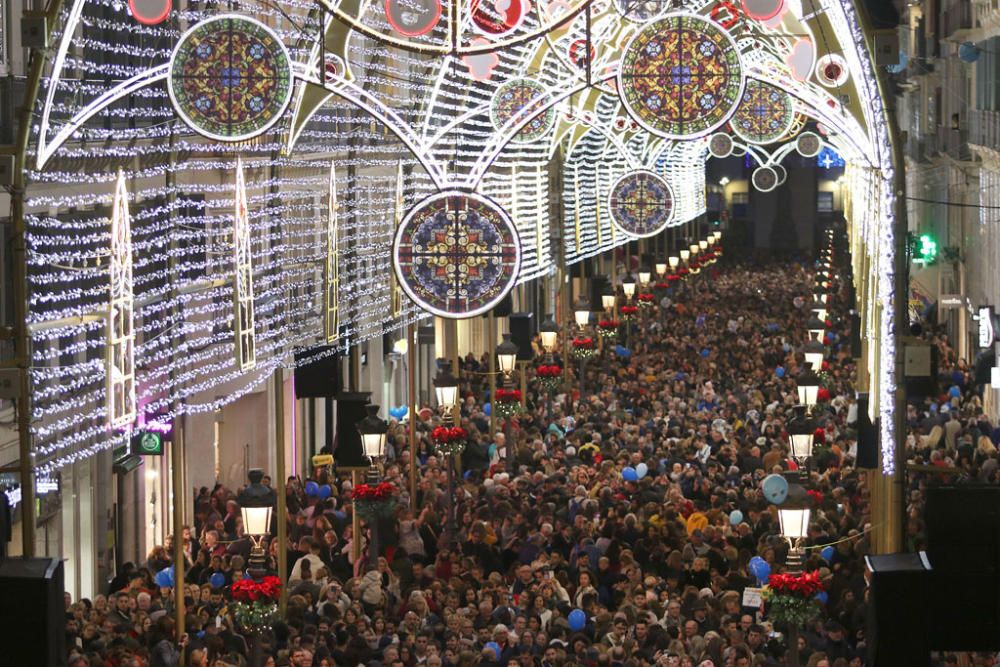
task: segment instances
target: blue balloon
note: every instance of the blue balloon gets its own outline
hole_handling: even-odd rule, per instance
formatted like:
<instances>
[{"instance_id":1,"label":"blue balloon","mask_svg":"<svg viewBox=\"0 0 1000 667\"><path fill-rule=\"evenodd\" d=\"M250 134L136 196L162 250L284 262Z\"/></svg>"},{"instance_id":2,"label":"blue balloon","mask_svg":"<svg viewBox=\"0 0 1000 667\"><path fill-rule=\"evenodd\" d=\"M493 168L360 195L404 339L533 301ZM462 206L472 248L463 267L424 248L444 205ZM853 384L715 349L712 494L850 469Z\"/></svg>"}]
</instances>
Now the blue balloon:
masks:
<instances>
[{"instance_id":1,"label":"blue balloon","mask_svg":"<svg viewBox=\"0 0 1000 667\"><path fill-rule=\"evenodd\" d=\"M615 350L616 355L623 358L627 358L631 356L631 351L627 348L621 345L616 345Z\"/></svg>"},{"instance_id":2,"label":"blue balloon","mask_svg":"<svg viewBox=\"0 0 1000 667\"><path fill-rule=\"evenodd\" d=\"M816 594L815 599L825 606L828 602L829 598L827 591L821 591Z\"/></svg>"},{"instance_id":3,"label":"blue balloon","mask_svg":"<svg viewBox=\"0 0 1000 667\"><path fill-rule=\"evenodd\" d=\"M736 526L740 524L743 520L743 513L739 510L733 510L729 516L729 521L732 526Z\"/></svg>"},{"instance_id":4,"label":"blue balloon","mask_svg":"<svg viewBox=\"0 0 1000 667\"><path fill-rule=\"evenodd\" d=\"M484 415L489 416L491 416L492 408L490 403L485 403L483 406L483 411Z\"/></svg>"},{"instance_id":5,"label":"blue balloon","mask_svg":"<svg viewBox=\"0 0 1000 667\"><path fill-rule=\"evenodd\" d=\"M700 356L704 358L708 358L711 354L711 350L708 348L703 348L700 353Z\"/></svg>"},{"instance_id":6,"label":"blue balloon","mask_svg":"<svg viewBox=\"0 0 1000 667\"><path fill-rule=\"evenodd\" d=\"M955 398L959 398L961 395L961 391L959 387L954 385L950 387L948 392L950 397Z\"/></svg>"},{"instance_id":7,"label":"blue balloon","mask_svg":"<svg viewBox=\"0 0 1000 667\"><path fill-rule=\"evenodd\" d=\"M581 631L586 626L586 615L581 609L575 609L568 615L569 626L572 631L577 632Z\"/></svg>"},{"instance_id":8,"label":"blue balloon","mask_svg":"<svg viewBox=\"0 0 1000 667\"><path fill-rule=\"evenodd\" d=\"M154 578L155 583L160 587L174 587L174 570L172 565L157 572Z\"/></svg>"},{"instance_id":9,"label":"blue balloon","mask_svg":"<svg viewBox=\"0 0 1000 667\"><path fill-rule=\"evenodd\" d=\"M213 589L217 589L222 588L225 584L225 575L221 572L214 572L210 577L209 582Z\"/></svg>"},{"instance_id":10,"label":"blue balloon","mask_svg":"<svg viewBox=\"0 0 1000 667\"><path fill-rule=\"evenodd\" d=\"M315 497L319 495L319 485L314 481L307 481L305 485L305 492L307 496L311 497Z\"/></svg>"},{"instance_id":11,"label":"blue balloon","mask_svg":"<svg viewBox=\"0 0 1000 667\"><path fill-rule=\"evenodd\" d=\"M836 552L833 546L827 546L822 549L820 553L822 558L828 563L832 562Z\"/></svg>"},{"instance_id":12,"label":"blue balloon","mask_svg":"<svg viewBox=\"0 0 1000 667\"><path fill-rule=\"evenodd\" d=\"M765 560L758 556L755 556L749 561L748 568L751 574L760 582L766 582L770 574L770 565Z\"/></svg>"},{"instance_id":13,"label":"blue balloon","mask_svg":"<svg viewBox=\"0 0 1000 667\"><path fill-rule=\"evenodd\" d=\"M775 374L778 378L782 378L784 377L786 372L784 368L782 366L778 366L775 370Z\"/></svg>"},{"instance_id":14,"label":"blue balloon","mask_svg":"<svg viewBox=\"0 0 1000 667\"><path fill-rule=\"evenodd\" d=\"M318 492L317 494L321 499L325 499L329 498L332 493L332 488L328 485L323 485L318 488Z\"/></svg>"},{"instance_id":15,"label":"blue balloon","mask_svg":"<svg viewBox=\"0 0 1000 667\"><path fill-rule=\"evenodd\" d=\"M401 420L407 415L408 411L408 406L399 406L389 409L389 415L393 418L397 420Z\"/></svg>"},{"instance_id":16,"label":"blue balloon","mask_svg":"<svg viewBox=\"0 0 1000 667\"><path fill-rule=\"evenodd\" d=\"M784 502L788 495L789 487L788 482L785 478L778 474L770 474L763 479L761 486L765 499L774 504L780 504Z\"/></svg>"},{"instance_id":17,"label":"blue balloon","mask_svg":"<svg viewBox=\"0 0 1000 667\"><path fill-rule=\"evenodd\" d=\"M499 659L502 651L499 645L495 642L489 642L484 645L484 648L489 649L495 653L494 661L500 660Z\"/></svg>"},{"instance_id":18,"label":"blue balloon","mask_svg":"<svg viewBox=\"0 0 1000 667\"><path fill-rule=\"evenodd\" d=\"M980 54L980 50L974 42L966 41L961 44L959 48L959 57L963 62L970 63L976 62L979 58Z\"/></svg>"},{"instance_id":19,"label":"blue balloon","mask_svg":"<svg viewBox=\"0 0 1000 667\"><path fill-rule=\"evenodd\" d=\"M635 469L638 479L644 478L648 473L648 467L646 463L643 462L638 464Z\"/></svg>"},{"instance_id":20,"label":"blue balloon","mask_svg":"<svg viewBox=\"0 0 1000 667\"><path fill-rule=\"evenodd\" d=\"M622 476L625 481L633 482L638 480L638 475L636 470L630 466L626 466L622 471Z\"/></svg>"}]
</instances>

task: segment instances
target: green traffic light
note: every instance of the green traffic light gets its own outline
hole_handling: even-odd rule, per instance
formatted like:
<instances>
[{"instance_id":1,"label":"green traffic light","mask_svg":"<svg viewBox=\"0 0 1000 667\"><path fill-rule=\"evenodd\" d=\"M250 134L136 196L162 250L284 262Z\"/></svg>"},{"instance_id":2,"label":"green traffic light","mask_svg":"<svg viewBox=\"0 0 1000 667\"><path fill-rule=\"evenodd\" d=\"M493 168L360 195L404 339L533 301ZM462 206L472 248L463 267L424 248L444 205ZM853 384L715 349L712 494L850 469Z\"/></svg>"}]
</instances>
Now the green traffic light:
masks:
<instances>
[{"instance_id":1,"label":"green traffic light","mask_svg":"<svg viewBox=\"0 0 1000 667\"><path fill-rule=\"evenodd\" d=\"M930 236L925 234L920 236L919 241L919 256L925 261L930 262L935 259L937 252L937 243Z\"/></svg>"}]
</instances>

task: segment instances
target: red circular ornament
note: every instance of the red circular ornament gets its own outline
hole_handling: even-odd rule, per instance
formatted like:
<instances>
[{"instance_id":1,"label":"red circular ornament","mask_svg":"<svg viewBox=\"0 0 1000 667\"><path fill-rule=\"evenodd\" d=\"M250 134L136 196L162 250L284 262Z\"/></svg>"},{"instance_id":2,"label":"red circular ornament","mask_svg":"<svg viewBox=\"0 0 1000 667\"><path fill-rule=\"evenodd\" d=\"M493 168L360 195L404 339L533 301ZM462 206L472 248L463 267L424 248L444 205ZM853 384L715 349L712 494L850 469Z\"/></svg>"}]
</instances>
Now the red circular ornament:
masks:
<instances>
[{"instance_id":1,"label":"red circular ornament","mask_svg":"<svg viewBox=\"0 0 1000 667\"><path fill-rule=\"evenodd\" d=\"M581 69L586 67L588 63L593 61L596 56L596 52L592 44L584 39L577 39L569 46L569 58L572 64Z\"/></svg>"},{"instance_id":2,"label":"red circular ornament","mask_svg":"<svg viewBox=\"0 0 1000 667\"><path fill-rule=\"evenodd\" d=\"M471 0L471 18L476 28L483 33L490 36L497 36L505 34L514 30L520 26L528 12L529 0Z\"/></svg>"},{"instance_id":3,"label":"red circular ornament","mask_svg":"<svg viewBox=\"0 0 1000 667\"><path fill-rule=\"evenodd\" d=\"M155 25L160 23L167 18L172 8L172 0L129 0L128 3L130 11L135 19L140 23L146 25Z\"/></svg>"}]
</instances>

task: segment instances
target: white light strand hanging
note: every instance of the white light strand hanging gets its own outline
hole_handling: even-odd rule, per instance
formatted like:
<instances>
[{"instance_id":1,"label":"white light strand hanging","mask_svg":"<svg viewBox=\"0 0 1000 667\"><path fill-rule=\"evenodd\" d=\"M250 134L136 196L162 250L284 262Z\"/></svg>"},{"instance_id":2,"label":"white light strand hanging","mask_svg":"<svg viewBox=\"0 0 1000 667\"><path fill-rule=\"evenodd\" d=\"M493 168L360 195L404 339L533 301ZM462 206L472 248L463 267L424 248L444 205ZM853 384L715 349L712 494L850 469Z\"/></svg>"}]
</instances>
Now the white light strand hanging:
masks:
<instances>
[{"instance_id":1,"label":"white light strand hanging","mask_svg":"<svg viewBox=\"0 0 1000 667\"><path fill-rule=\"evenodd\" d=\"M130 428L136 414L135 373L133 315L133 286L131 226L128 204L128 195L124 175L119 173L114 196L111 230L109 309L107 325L107 405L108 425L113 429Z\"/></svg>"},{"instance_id":2,"label":"white light strand hanging","mask_svg":"<svg viewBox=\"0 0 1000 667\"><path fill-rule=\"evenodd\" d=\"M238 369L244 371L254 368L256 364L256 338L254 308L253 264L244 175L242 159L237 159L235 209L233 232L234 279L233 284L235 349Z\"/></svg>"}]
</instances>

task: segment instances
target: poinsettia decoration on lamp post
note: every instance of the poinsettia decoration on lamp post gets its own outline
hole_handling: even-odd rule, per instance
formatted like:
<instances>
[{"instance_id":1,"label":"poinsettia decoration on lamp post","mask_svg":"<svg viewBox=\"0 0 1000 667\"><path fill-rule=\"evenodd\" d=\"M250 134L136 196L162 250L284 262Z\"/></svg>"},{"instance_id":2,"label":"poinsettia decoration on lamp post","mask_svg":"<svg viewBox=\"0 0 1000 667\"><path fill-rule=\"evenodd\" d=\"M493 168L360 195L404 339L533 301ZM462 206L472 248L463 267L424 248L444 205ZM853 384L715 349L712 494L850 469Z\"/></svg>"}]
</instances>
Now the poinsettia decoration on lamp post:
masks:
<instances>
[{"instance_id":1,"label":"poinsettia decoration on lamp post","mask_svg":"<svg viewBox=\"0 0 1000 667\"><path fill-rule=\"evenodd\" d=\"M497 388L496 394L493 408L501 418L506 419L521 411L521 400L522 394L520 390L516 389L507 389Z\"/></svg>"},{"instance_id":2,"label":"poinsettia decoration on lamp post","mask_svg":"<svg viewBox=\"0 0 1000 667\"><path fill-rule=\"evenodd\" d=\"M376 483L364 483L356 485L351 492L354 510L359 516L369 522L381 517L391 516L396 506L396 486L389 482L380 482Z\"/></svg>"},{"instance_id":3,"label":"poinsettia decoration on lamp post","mask_svg":"<svg viewBox=\"0 0 1000 667\"><path fill-rule=\"evenodd\" d=\"M572 342L573 354L577 359L584 360L592 358L596 353L596 347L593 338L589 337L576 337Z\"/></svg>"},{"instance_id":4,"label":"poinsettia decoration on lamp post","mask_svg":"<svg viewBox=\"0 0 1000 667\"><path fill-rule=\"evenodd\" d=\"M230 590L233 601L233 619L241 627L251 631L258 631L269 627L277 620L278 612L278 601L281 589L281 582L278 576L265 576L260 579L245 578L233 583Z\"/></svg>"},{"instance_id":5,"label":"poinsettia decoration on lamp post","mask_svg":"<svg viewBox=\"0 0 1000 667\"><path fill-rule=\"evenodd\" d=\"M766 605L767 615L774 621L797 629L805 625L818 615L820 606L816 596L825 590L817 571L805 573L794 573L772 574L762 592Z\"/></svg>"},{"instance_id":6,"label":"poinsettia decoration on lamp post","mask_svg":"<svg viewBox=\"0 0 1000 667\"><path fill-rule=\"evenodd\" d=\"M465 443L467 436L466 430L459 426L440 426L433 429L432 434L432 439L438 453L444 456L461 455L465 448Z\"/></svg>"},{"instance_id":7,"label":"poinsettia decoration on lamp post","mask_svg":"<svg viewBox=\"0 0 1000 667\"><path fill-rule=\"evenodd\" d=\"M544 364L536 367L535 372L535 377L539 385L544 391L549 392L555 391L561 386L563 369L558 364Z\"/></svg>"},{"instance_id":8,"label":"poinsettia decoration on lamp post","mask_svg":"<svg viewBox=\"0 0 1000 667\"><path fill-rule=\"evenodd\" d=\"M597 327L598 333L603 340L612 340L617 337L617 331L620 323L616 320L599 320Z\"/></svg>"}]
</instances>

